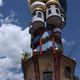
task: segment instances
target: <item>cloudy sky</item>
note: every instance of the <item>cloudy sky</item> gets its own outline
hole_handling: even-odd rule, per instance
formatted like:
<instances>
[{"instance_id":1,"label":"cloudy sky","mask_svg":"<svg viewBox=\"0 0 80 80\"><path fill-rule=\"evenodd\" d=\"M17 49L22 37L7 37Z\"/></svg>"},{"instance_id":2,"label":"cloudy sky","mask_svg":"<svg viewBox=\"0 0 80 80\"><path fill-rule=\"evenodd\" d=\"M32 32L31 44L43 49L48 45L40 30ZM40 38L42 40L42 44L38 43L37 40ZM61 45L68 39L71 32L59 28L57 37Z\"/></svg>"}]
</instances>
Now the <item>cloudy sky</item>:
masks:
<instances>
[{"instance_id":1,"label":"cloudy sky","mask_svg":"<svg viewBox=\"0 0 80 80\"><path fill-rule=\"evenodd\" d=\"M21 59L21 53L26 50L26 51L31 52L30 47L29 49L30 41L30 36L28 32L29 28L28 29L28 24L31 19L27 3L27 0L0 0L0 80L23 80L23 76L21 68L21 63L20 65ZM80 4L79 5L80 1L80 0L67 0L68 7L67 16L67 21L66 25L63 30L62 33L63 33L62 38L64 47L64 51L65 55L76 59L77 64L75 68L75 75L76 75L80 76L80 53L79 55L80 49L80 29L79 31L80 27L80 8L79 10Z\"/></svg>"}]
</instances>

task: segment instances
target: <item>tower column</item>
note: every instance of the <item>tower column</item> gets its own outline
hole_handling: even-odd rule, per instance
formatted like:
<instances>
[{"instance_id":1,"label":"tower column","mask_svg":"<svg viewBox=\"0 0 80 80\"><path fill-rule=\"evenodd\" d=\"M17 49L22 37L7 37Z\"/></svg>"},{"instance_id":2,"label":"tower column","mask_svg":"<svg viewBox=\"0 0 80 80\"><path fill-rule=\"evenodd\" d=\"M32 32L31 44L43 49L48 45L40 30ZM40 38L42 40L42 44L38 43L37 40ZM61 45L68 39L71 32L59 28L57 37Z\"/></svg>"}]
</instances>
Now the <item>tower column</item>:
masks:
<instances>
[{"instance_id":1,"label":"tower column","mask_svg":"<svg viewBox=\"0 0 80 80\"><path fill-rule=\"evenodd\" d=\"M61 29L59 28L54 28L53 32L54 36L54 43L56 43L56 45L54 46L56 46L55 50L55 54L53 54L54 64L54 71L55 75L54 73L55 80L60 80L60 65L62 53L63 52L62 49L63 51L62 47L61 34Z\"/></svg>"},{"instance_id":2,"label":"tower column","mask_svg":"<svg viewBox=\"0 0 80 80\"><path fill-rule=\"evenodd\" d=\"M52 33L52 43L53 55L55 52L55 46L54 35L53 30Z\"/></svg>"},{"instance_id":3,"label":"tower column","mask_svg":"<svg viewBox=\"0 0 80 80\"><path fill-rule=\"evenodd\" d=\"M33 60L34 66L35 78L36 80L40 80L40 74L39 67L38 56L35 50L34 53L36 55L33 55Z\"/></svg>"},{"instance_id":4,"label":"tower column","mask_svg":"<svg viewBox=\"0 0 80 80\"><path fill-rule=\"evenodd\" d=\"M42 31L40 31L40 54L42 57Z\"/></svg>"},{"instance_id":5,"label":"tower column","mask_svg":"<svg viewBox=\"0 0 80 80\"><path fill-rule=\"evenodd\" d=\"M55 80L60 80L60 66L61 58L61 54L60 56L57 52L56 55L55 53L53 59L54 57L54 74Z\"/></svg>"}]
</instances>

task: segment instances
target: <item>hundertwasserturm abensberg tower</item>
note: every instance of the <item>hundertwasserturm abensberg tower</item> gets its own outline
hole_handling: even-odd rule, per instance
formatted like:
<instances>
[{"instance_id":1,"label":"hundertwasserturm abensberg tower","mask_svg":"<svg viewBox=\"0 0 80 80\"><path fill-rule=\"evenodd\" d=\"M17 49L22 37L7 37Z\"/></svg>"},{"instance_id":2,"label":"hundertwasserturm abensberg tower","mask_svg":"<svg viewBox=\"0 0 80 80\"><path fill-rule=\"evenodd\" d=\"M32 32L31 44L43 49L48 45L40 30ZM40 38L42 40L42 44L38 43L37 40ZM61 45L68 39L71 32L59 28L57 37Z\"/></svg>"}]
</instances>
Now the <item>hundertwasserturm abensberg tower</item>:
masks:
<instances>
[{"instance_id":1,"label":"hundertwasserturm abensberg tower","mask_svg":"<svg viewBox=\"0 0 80 80\"><path fill-rule=\"evenodd\" d=\"M29 32L31 35L31 45L30 43L32 50L32 57L28 58L30 59L25 60L23 56L22 63L22 68L24 76L24 80L74 80L74 75L75 61L65 56L64 57L64 52L62 43L61 32L65 25L66 21L66 17L67 5L66 0L28 0L28 3L30 11L32 18L31 22L29 24L29 28L30 26Z\"/></svg>"}]
</instances>

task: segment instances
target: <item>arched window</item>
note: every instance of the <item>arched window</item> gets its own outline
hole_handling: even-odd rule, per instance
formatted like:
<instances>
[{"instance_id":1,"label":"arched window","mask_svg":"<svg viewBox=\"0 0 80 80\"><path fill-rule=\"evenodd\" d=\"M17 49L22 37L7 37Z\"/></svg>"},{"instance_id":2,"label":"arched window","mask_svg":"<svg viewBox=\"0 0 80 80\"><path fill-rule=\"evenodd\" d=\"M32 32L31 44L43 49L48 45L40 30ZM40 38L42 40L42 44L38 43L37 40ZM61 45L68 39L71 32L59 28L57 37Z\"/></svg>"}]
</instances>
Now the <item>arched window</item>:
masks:
<instances>
[{"instance_id":1,"label":"arched window","mask_svg":"<svg viewBox=\"0 0 80 80\"><path fill-rule=\"evenodd\" d=\"M43 75L43 80L52 80L52 72L44 72Z\"/></svg>"},{"instance_id":2,"label":"arched window","mask_svg":"<svg viewBox=\"0 0 80 80\"><path fill-rule=\"evenodd\" d=\"M48 10L48 14L51 14L52 13L50 9Z\"/></svg>"},{"instance_id":3,"label":"arched window","mask_svg":"<svg viewBox=\"0 0 80 80\"><path fill-rule=\"evenodd\" d=\"M58 5L55 5L56 8L59 8Z\"/></svg>"},{"instance_id":4,"label":"arched window","mask_svg":"<svg viewBox=\"0 0 80 80\"><path fill-rule=\"evenodd\" d=\"M42 18L41 13L42 12L38 12L38 17Z\"/></svg>"},{"instance_id":5,"label":"arched window","mask_svg":"<svg viewBox=\"0 0 80 80\"><path fill-rule=\"evenodd\" d=\"M52 7L50 6L49 4L48 9Z\"/></svg>"},{"instance_id":6,"label":"arched window","mask_svg":"<svg viewBox=\"0 0 80 80\"><path fill-rule=\"evenodd\" d=\"M56 8L56 13L59 14L59 10L57 9Z\"/></svg>"},{"instance_id":7,"label":"arched window","mask_svg":"<svg viewBox=\"0 0 80 80\"><path fill-rule=\"evenodd\" d=\"M32 14L32 16L35 16L36 14L35 10Z\"/></svg>"},{"instance_id":8,"label":"arched window","mask_svg":"<svg viewBox=\"0 0 80 80\"><path fill-rule=\"evenodd\" d=\"M70 79L71 68L69 67L65 67L65 76Z\"/></svg>"}]
</instances>

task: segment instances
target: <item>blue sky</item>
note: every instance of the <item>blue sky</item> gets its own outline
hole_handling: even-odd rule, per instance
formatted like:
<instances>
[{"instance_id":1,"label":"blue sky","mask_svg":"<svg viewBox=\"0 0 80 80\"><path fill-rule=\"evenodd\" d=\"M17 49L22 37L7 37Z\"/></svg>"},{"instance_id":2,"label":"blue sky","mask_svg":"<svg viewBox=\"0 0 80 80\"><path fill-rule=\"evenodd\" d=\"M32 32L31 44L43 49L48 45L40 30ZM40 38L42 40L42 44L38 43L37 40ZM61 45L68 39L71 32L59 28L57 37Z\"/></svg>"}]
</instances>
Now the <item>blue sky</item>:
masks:
<instances>
[{"instance_id":1,"label":"blue sky","mask_svg":"<svg viewBox=\"0 0 80 80\"><path fill-rule=\"evenodd\" d=\"M27 3L27 0L0 0L0 80L22 80L23 74L22 74L20 65L21 53L22 53L24 49L25 50L29 52L31 51L29 47L30 41L30 36L28 32L29 28L27 28L28 26L28 24L31 19L30 13L29 10ZM68 9L67 12L67 20L66 25L62 31L62 36L64 48L64 51L65 55L76 59L77 64L75 68L75 75L76 75L80 76L80 55L79 53L80 49L79 45L80 47L80 36L79 38L80 32L80 23L79 25L80 19L80 8L79 10L80 4L79 5L80 1L80 0L73 0L75 1L71 0L67 0ZM6 57L3 57L4 56Z\"/></svg>"}]
</instances>

